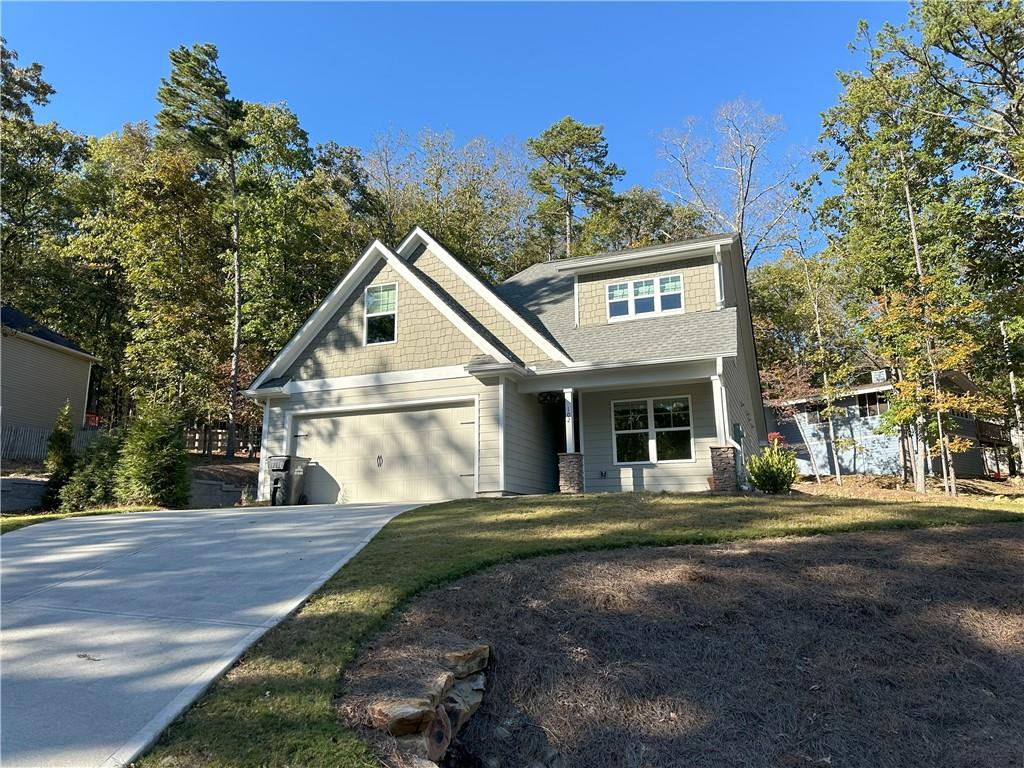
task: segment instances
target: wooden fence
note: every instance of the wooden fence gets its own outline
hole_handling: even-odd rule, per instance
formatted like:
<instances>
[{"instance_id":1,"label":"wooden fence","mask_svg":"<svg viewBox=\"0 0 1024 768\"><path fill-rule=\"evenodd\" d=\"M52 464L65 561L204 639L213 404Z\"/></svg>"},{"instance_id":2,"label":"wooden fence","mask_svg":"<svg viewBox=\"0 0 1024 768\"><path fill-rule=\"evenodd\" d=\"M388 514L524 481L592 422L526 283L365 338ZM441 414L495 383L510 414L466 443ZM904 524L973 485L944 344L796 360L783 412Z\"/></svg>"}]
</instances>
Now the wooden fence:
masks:
<instances>
[{"instance_id":1,"label":"wooden fence","mask_svg":"<svg viewBox=\"0 0 1024 768\"><path fill-rule=\"evenodd\" d=\"M4 461L17 460L40 460L45 457L48 439L52 431L50 427L37 427L13 425L3 425L0 429L0 452ZM73 447L76 452L84 450L96 437L98 430L94 428L77 429L73 441Z\"/></svg>"},{"instance_id":2,"label":"wooden fence","mask_svg":"<svg viewBox=\"0 0 1024 768\"><path fill-rule=\"evenodd\" d=\"M227 446L227 430L211 428L187 428L185 435L186 449L191 453L212 454L224 454ZM259 449L260 434L249 435L246 430L239 428L236 434L236 452L252 455Z\"/></svg>"}]
</instances>

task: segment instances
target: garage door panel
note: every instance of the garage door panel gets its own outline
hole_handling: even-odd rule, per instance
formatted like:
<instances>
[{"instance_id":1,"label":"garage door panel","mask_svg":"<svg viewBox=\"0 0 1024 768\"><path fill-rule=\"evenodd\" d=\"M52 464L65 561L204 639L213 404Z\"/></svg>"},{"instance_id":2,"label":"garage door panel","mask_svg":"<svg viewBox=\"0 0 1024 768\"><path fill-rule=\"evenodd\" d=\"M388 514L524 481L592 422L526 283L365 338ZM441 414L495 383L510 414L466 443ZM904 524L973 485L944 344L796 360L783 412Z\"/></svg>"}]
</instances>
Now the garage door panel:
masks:
<instances>
[{"instance_id":1,"label":"garage door panel","mask_svg":"<svg viewBox=\"0 0 1024 768\"><path fill-rule=\"evenodd\" d=\"M462 404L424 409L358 413L335 416L305 417L296 420L295 452L312 460L306 488L310 503L332 503L343 501L428 500L472 495L475 487L476 424L474 406Z\"/></svg>"}]
</instances>

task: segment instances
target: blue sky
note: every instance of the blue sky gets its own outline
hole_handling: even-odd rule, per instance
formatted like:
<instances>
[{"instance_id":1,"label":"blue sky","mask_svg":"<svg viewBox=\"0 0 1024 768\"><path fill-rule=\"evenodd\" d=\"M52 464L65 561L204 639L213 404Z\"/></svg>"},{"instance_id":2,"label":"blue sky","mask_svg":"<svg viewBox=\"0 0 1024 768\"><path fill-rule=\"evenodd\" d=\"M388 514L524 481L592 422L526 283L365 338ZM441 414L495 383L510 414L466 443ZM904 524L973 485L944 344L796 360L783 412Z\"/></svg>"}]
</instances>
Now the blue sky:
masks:
<instances>
[{"instance_id":1,"label":"blue sky","mask_svg":"<svg viewBox=\"0 0 1024 768\"><path fill-rule=\"evenodd\" d=\"M216 43L234 95L247 100L289 103L315 142L329 139L366 148L382 130L452 129L458 138L526 139L568 113L582 121L604 123L613 160L629 172L623 184L654 184L658 134L689 115L710 116L721 102L743 95L784 116L791 144L811 145L819 132L820 115L837 97L836 70L856 67L858 60L847 48L861 17L877 28L884 20L903 21L907 6L897 3L474 4L82 3L7 3L3 6L2 32L23 62L39 61L58 94L36 119L55 120L72 129L97 136L117 129L125 122L154 118L158 81L169 72L168 49L198 41Z\"/></svg>"}]
</instances>

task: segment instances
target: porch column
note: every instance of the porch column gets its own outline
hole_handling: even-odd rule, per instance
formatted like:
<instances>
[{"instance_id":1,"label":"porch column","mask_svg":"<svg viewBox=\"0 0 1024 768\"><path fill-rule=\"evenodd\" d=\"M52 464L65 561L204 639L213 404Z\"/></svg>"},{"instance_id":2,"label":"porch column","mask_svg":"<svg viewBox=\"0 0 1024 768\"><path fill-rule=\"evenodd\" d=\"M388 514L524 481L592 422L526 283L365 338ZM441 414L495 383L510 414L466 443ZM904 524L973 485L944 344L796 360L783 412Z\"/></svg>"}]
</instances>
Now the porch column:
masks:
<instances>
[{"instance_id":1,"label":"porch column","mask_svg":"<svg viewBox=\"0 0 1024 768\"><path fill-rule=\"evenodd\" d=\"M710 377L712 387L716 429L716 444L710 448L711 455L712 473L709 483L711 490L722 492L735 492L738 488L737 458L735 446L729 438L727 408L724 386L719 374Z\"/></svg>"},{"instance_id":2,"label":"porch column","mask_svg":"<svg viewBox=\"0 0 1024 768\"><path fill-rule=\"evenodd\" d=\"M726 422L726 408L724 387L719 376L714 374L711 378L716 429L716 436L717 444L723 446L727 444L728 436L728 432Z\"/></svg>"},{"instance_id":3,"label":"porch column","mask_svg":"<svg viewBox=\"0 0 1024 768\"><path fill-rule=\"evenodd\" d=\"M563 493L582 493L584 489L583 466L583 456L576 451L575 428L576 417L573 399L574 390L570 388L563 389L565 421L565 438L566 452L558 454L559 490Z\"/></svg>"},{"instance_id":4,"label":"porch column","mask_svg":"<svg viewBox=\"0 0 1024 768\"><path fill-rule=\"evenodd\" d=\"M573 400L574 389L568 388L563 390L565 415L565 435L566 453L572 453L576 452L575 441L575 414Z\"/></svg>"}]
</instances>

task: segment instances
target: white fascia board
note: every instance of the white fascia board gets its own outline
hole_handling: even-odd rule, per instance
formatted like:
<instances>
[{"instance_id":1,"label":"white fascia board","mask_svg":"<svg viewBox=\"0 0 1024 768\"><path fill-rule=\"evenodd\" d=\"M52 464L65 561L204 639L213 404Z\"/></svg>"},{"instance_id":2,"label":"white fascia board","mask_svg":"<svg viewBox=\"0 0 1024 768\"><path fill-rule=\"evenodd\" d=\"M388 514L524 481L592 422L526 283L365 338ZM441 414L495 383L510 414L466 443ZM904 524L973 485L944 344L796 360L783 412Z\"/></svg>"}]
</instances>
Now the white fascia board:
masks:
<instances>
[{"instance_id":1,"label":"white fascia board","mask_svg":"<svg viewBox=\"0 0 1024 768\"><path fill-rule=\"evenodd\" d=\"M603 363L575 362L565 369L558 369L530 370L538 375L546 375L563 372L567 370L581 372L619 368L670 364L710 360L718 361L722 357L736 357L738 353L734 352L717 358L704 355L696 355L667 358L661 358L627 362L607 362Z\"/></svg>"},{"instance_id":2,"label":"white fascia board","mask_svg":"<svg viewBox=\"0 0 1024 768\"><path fill-rule=\"evenodd\" d=\"M527 377L518 383L518 390L523 393L530 393L572 388L578 391L592 391L641 386L656 386L691 381L709 381L716 373L714 358L703 358L698 360L673 364L645 365L626 367L619 366L596 368L585 371L574 369L560 369L552 372L548 375Z\"/></svg>"},{"instance_id":3,"label":"white fascia board","mask_svg":"<svg viewBox=\"0 0 1024 768\"><path fill-rule=\"evenodd\" d=\"M403 259L408 259L415 250L417 241L423 244L450 269L492 307L526 337L554 360L568 364L570 360L565 354L541 334L514 310L510 307L475 275L421 228L416 227L398 247L397 252Z\"/></svg>"},{"instance_id":4,"label":"white fascia board","mask_svg":"<svg viewBox=\"0 0 1024 768\"><path fill-rule=\"evenodd\" d=\"M266 380L276 373L288 367L348 297L361 280L378 259L384 258L386 249L379 240L375 240L349 270L338 284L309 317L264 370L256 378L248 391L256 390Z\"/></svg>"},{"instance_id":5,"label":"white fascia board","mask_svg":"<svg viewBox=\"0 0 1024 768\"><path fill-rule=\"evenodd\" d=\"M713 254L716 247L730 247L736 239L735 235L720 239L687 244L677 244L653 247L636 251L610 254L555 264L555 271L583 274L621 267L658 263L679 258L690 258Z\"/></svg>"},{"instance_id":6,"label":"white fascia board","mask_svg":"<svg viewBox=\"0 0 1024 768\"><path fill-rule=\"evenodd\" d=\"M274 399L282 399L290 397L283 387L272 387L274 388L256 389L246 389L239 392L242 396L258 401L268 401Z\"/></svg>"}]
</instances>

